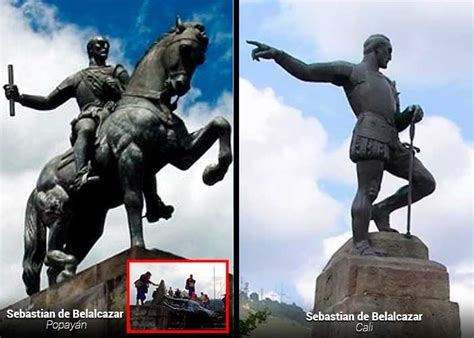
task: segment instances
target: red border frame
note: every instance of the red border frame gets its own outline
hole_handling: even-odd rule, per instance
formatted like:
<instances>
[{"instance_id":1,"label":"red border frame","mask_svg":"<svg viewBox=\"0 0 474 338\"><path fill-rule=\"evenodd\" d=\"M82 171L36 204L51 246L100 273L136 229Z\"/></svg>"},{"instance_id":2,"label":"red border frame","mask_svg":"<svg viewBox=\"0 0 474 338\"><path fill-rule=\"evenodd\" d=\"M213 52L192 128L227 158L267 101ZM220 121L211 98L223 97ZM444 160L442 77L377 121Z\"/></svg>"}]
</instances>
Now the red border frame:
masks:
<instances>
[{"instance_id":1,"label":"red border frame","mask_svg":"<svg viewBox=\"0 0 474 338\"><path fill-rule=\"evenodd\" d=\"M159 260L127 259L126 283L126 330L127 334L153 334L157 333L166 334L202 334L206 333L213 334L230 334L229 319L230 314L229 309L229 259L213 260L206 260L202 259L190 260ZM225 326L225 330L209 330L205 329L201 330L135 330L131 329L130 316L130 263L159 263L157 262L164 263L225 263L226 275L226 283Z\"/></svg>"}]
</instances>

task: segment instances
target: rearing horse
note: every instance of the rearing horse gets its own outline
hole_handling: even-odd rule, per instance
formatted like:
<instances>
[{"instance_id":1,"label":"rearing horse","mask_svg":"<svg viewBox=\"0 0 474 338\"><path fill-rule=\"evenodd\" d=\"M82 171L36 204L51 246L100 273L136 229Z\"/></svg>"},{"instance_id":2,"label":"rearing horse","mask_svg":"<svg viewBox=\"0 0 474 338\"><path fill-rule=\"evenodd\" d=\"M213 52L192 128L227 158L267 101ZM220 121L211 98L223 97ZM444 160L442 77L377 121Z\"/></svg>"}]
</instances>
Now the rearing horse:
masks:
<instances>
[{"instance_id":1,"label":"rearing horse","mask_svg":"<svg viewBox=\"0 0 474 338\"><path fill-rule=\"evenodd\" d=\"M103 121L99 130L92 165L101 177L100 181L86 187L75 195L69 189L75 177L74 161L64 164L64 156L57 156L46 164L28 200L25 221L25 251L23 263L23 279L29 296L40 289L40 273L43 262L49 267L47 271L50 286L74 275L78 264L82 261L102 234L107 211L125 203L130 234L131 247L145 247L142 225L142 214L145 201L149 222L171 217L173 208L164 204L158 195L155 174L168 163L182 170L189 169L218 139L219 143L218 163L207 166L203 174L203 182L210 186L223 179L232 160L230 140L231 128L229 122L223 117L216 117L204 127L192 133L188 132L183 121L172 112L176 109L176 101L172 103L172 98L182 96L189 91L191 79L197 66L204 62L208 41L203 24L183 23L178 19L175 27L152 45L138 63L127 88L112 114ZM46 231L49 227L48 249L46 252Z\"/></svg>"}]
</instances>

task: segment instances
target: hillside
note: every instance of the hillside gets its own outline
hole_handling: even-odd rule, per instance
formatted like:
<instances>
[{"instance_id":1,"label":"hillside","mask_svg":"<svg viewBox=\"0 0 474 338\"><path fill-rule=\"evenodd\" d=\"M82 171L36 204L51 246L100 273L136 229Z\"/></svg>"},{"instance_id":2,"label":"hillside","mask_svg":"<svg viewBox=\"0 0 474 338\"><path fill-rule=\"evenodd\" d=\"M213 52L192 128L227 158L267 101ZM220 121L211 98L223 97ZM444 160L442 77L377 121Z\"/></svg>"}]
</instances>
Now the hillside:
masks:
<instances>
[{"instance_id":1,"label":"hillside","mask_svg":"<svg viewBox=\"0 0 474 338\"><path fill-rule=\"evenodd\" d=\"M265 323L261 324L251 333L250 337L255 338L277 337L308 338L311 336L311 326L305 319L305 313L303 309L295 304L296 303L290 304L282 303L268 299L260 300L256 297L247 298L245 294L241 294L240 299L240 318L244 319L247 318L248 314L257 311L266 309L270 311L270 315Z\"/></svg>"}]
</instances>

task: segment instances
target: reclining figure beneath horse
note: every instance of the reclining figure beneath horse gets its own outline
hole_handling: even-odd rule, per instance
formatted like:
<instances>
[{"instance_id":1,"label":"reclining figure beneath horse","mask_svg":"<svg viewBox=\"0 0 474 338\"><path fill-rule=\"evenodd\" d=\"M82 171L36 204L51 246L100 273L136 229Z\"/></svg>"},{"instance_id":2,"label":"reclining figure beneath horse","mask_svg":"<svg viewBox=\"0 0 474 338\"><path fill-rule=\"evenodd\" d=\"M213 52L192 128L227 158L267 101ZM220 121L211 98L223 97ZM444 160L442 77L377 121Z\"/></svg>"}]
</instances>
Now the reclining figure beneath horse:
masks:
<instances>
[{"instance_id":1,"label":"reclining figure beneath horse","mask_svg":"<svg viewBox=\"0 0 474 338\"><path fill-rule=\"evenodd\" d=\"M138 63L120 99L109 116L101 121L91 159L92 167L101 179L77 191L72 188L77 177L77 168L72 160L66 161L72 150L50 160L42 170L36 186L29 197L25 220L25 252L23 264L23 279L29 296L40 289L40 273L43 262L48 266L47 272L50 286L74 275L78 264L82 261L102 234L107 211L124 203L126 209L130 234L131 247L145 247L142 225L142 214L145 201L148 221L157 221L161 218L169 218L174 209L163 203L158 195L155 174L168 163L184 171L192 166L215 142L219 141L218 163L207 166L203 173L204 184L212 185L223 179L232 160L230 140L231 130L229 122L224 117L217 117L200 129L189 134L183 121L172 112L177 108L173 98L183 96L189 91L191 79L197 66L204 62L208 41L203 24L183 23L178 19L174 28L155 42ZM46 251L46 231L49 227L48 247Z\"/></svg>"}]
</instances>

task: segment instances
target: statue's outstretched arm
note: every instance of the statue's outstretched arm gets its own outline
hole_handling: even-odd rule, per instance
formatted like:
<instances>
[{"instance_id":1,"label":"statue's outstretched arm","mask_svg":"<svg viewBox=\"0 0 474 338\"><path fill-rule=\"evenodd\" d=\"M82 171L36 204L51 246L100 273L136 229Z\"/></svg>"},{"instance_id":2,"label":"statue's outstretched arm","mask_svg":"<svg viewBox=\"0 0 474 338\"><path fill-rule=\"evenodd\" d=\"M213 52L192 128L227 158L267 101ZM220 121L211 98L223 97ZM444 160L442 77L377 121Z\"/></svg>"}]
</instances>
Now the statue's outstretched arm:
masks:
<instances>
[{"instance_id":1,"label":"statue's outstretched arm","mask_svg":"<svg viewBox=\"0 0 474 338\"><path fill-rule=\"evenodd\" d=\"M308 64L290 55L283 51L278 51L275 56L275 60L282 68L295 77L303 81L314 82L326 82L341 86L349 83L353 67L352 63L341 61Z\"/></svg>"},{"instance_id":2,"label":"statue's outstretched arm","mask_svg":"<svg viewBox=\"0 0 474 338\"><path fill-rule=\"evenodd\" d=\"M69 99L75 95L69 91L62 91L57 88L47 96L40 96L25 94L21 94L18 102L24 106L38 110L51 110L56 108L61 105Z\"/></svg>"},{"instance_id":3,"label":"statue's outstretched arm","mask_svg":"<svg viewBox=\"0 0 474 338\"><path fill-rule=\"evenodd\" d=\"M68 77L60 84L47 96L40 96L25 94L18 94L18 88L14 88L16 91L17 101L24 106L38 110L51 110L61 105L69 99L76 96L75 89L78 83L78 77L75 73L74 75Z\"/></svg>"},{"instance_id":4,"label":"statue's outstretched arm","mask_svg":"<svg viewBox=\"0 0 474 338\"><path fill-rule=\"evenodd\" d=\"M50 110L55 108L59 106L65 102L70 98L75 96L75 92L74 77L70 77L64 81L54 90L47 96L41 96L25 94L20 94L17 86L8 84L4 86L5 93L6 99L12 99L17 102L27 107L39 110Z\"/></svg>"},{"instance_id":5,"label":"statue's outstretched arm","mask_svg":"<svg viewBox=\"0 0 474 338\"><path fill-rule=\"evenodd\" d=\"M246 42L257 47L252 50L252 58L257 61L261 59L274 59L282 68L295 77L303 81L316 82L328 82L339 86L343 86L350 83L350 78L354 65L348 62L341 61L307 64L283 51L259 42L257 41L248 41Z\"/></svg>"}]
</instances>

